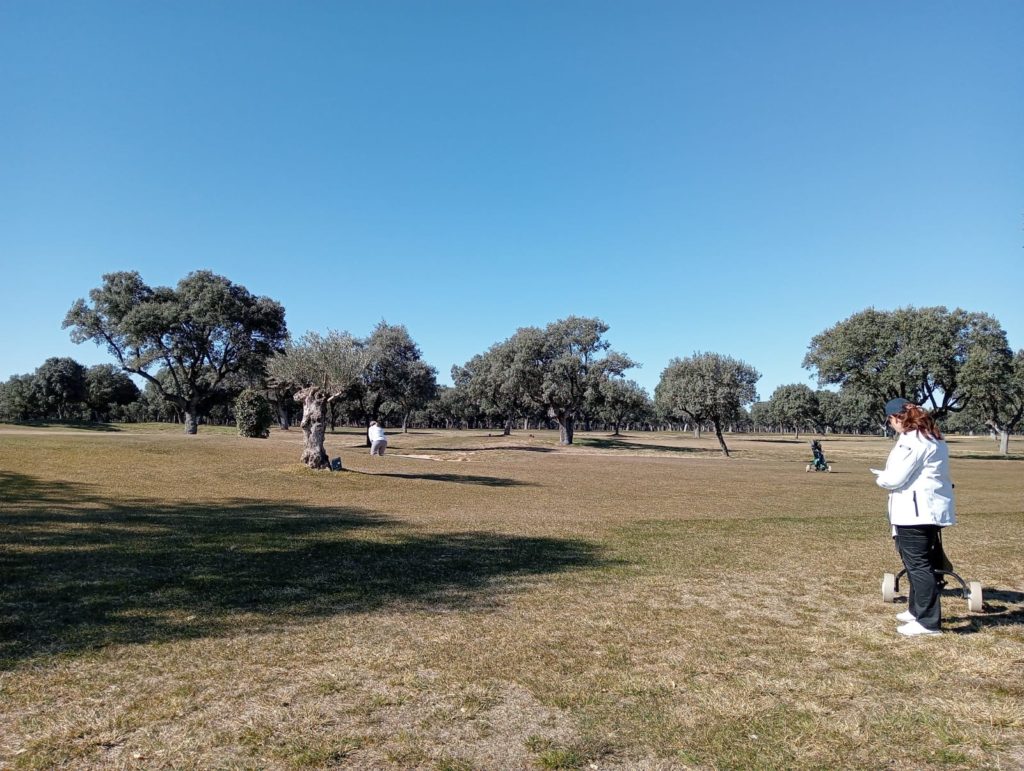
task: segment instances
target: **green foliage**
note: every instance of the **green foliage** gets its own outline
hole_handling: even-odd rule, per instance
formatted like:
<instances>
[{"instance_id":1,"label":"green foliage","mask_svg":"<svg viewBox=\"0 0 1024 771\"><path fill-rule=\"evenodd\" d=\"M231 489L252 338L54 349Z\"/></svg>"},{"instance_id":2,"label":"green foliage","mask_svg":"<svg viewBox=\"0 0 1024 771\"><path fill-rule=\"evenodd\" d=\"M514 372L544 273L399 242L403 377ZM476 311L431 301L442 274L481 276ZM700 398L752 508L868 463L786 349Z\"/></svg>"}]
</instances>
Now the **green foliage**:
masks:
<instances>
[{"instance_id":1,"label":"green foliage","mask_svg":"<svg viewBox=\"0 0 1024 771\"><path fill-rule=\"evenodd\" d=\"M478 407L481 413L503 420L511 420L535 406L531 394L538 390L530 385L539 380L539 369L532 357L518 355L520 338L514 337L493 345L485 352L475 356L462 366L453 366L451 372L452 379L460 394L466 402Z\"/></svg>"},{"instance_id":2,"label":"green foliage","mask_svg":"<svg viewBox=\"0 0 1024 771\"><path fill-rule=\"evenodd\" d=\"M310 387L320 389L339 413L355 420L367 421L380 418L383 413L397 411L405 415L427 404L437 393L436 370L421 359L421 353L404 326L380 322L369 338L359 339L346 332L331 331L325 336L308 332L297 344L289 342L282 354L273 358L268 366L272 386L278 393L290 389L292 393Z\"/></svg>"},{"instance_id":3,"label":"green foliage","mask_svg":"<svg viewBox=\"0 0 1024 771\"><path fill-rule=\"evenodd\" d=\"M757 400L756 383L760 376L758 371L741 360L715 353L697 353L686 359L674 358L663 372L655 393L655 404L662 413L670 417L688 417L699 423L712 422L724 454L729 455L722 434L722 426L728 422L742 419L744 406Z\"/></svg>"},{"instance_id":4,"label":"green foliage","mask_svg":"<svg viewBox=\"0 0 1024 771\"><path fill-rule=\"evenodd\" d=\"M621 424L630 421L639 421L649 419L653 414L653 404L647 392L636 381L619 378L608 378L599 384L595 401L595 409L598 416L614 426L616 433Z\"/></svg>"},{"instance_id":5,"label":"green foliage","mask_svg":"<svg viewBox=\"0 0 1024 771\"><path fill-rule=\"evenodd\" d=\"M1000 351L989 351L987 358L976 356L966 365L963 378L973 397L970 407L972 416L998 433L1001 438L1001 449L1004 454L1008 454L1008 437L1021 423L1024 418L1024 348L1011 355L1008 348Z\"/></svg>"},{"instance_id":6,"label":"green foliage","mask_svg":"<svg viewBox=\"0 0 1024 771\"><path fill-rule=\"evenodd\" d=\"M0 386L0 418L11 421L22 421L45 417L45 408L40 390L37 381L33 375L24 374L13 376Z\"/></svg>"},{"instance_id":7,"label":"green foliage","mask_svg":"<svg viewBox=\"0 0 1024 771\"><path fill-rule=\"evenodd\" d=\"M740 418L742 407L757 400L756 383L760 376L758 371L741 360L715 353L698 353L686 359L674 358L663 372L655 393L655 404L667 415L673 417L688 417L698 422L709 421L722 423Z\"/></svg>"},{"instance_id":8,"label":"green foliage","mask_svg":"<svg viewBox=\"0 0 1024 771\"><path fill-rule=\"evenodd\" d=\"M109 364L101 364L89 368L85 373L86 389L86 402L94 420L108 420L117 407L124 407L138 400L141 394L140 390L128 375Z\"/></svg>"},{"instance_id":9,"label":"green foliage","mask_svg":"<svg viewBox=\"0 0 1024 771\"><path fill-rule=\"evenodd\" d=\"M354 398L350 400L349 409L352 414L365 422L380 419L385 405L390 405L406 414L413 409L426 403L436 392L436 369L422 361L422 353L404 325L390 325L381 320L368 338L360 342L362 354L358 390Z\"/></svg>"},{"instance_id":10,"label":"green foliage","mask_svg":"<svg viewBox=\"0 0 1024 771\"><path fill-rule=\"evenodd\" d=\"M288 386L295 391L312 386L320 387L331 394L347 393L357 385L362 365L362 344L349 333L331 330L324 337L314 332L308 332L296 343L289 341L280 352L269 361L267 368L273 384Z\"/></svg>"},{"instance_id":11,"label":"green foliage","mask_svg":"<svg viewBox=\"0 0 1024 771\"><path fill-rule=\"evenodd\" d=\"M216 404L225 404L238 387L238 381L262 378L267 357L281 349L287 335L282 305L268 298L254 296L243 287L208 271L189 273L175 288L146 286L138 272L122 272L103 275L103 285L90 291L91 306L79 298L65 317L64 328L70 327L72 340L79 343L89 340L105 345L124 371L137 374L149 381L165 399L177 406L186 416L186 431L194 433L198 419ZM171 376L161 381L150 369L164 368Z\"/></svg>"},{"instance_id":12,"label":"green foliage","mask_svg":"<svg viewBox=\"0 0 1024 771\"><path fill-rule=\"evenodd\" d=\"M114 417L124 418L124 408L138 400L140 391L129 377L110 365L98 365L87 369L72 359L53 357L48 359L30 375L17 375L0 385L0 419L22 421L39 419L65 421L87 420L106 421Z\"/></svg>"},{"instance_id":13,"label":"green foliage","mask_svg":"<svg viewBox=\"0 0 1024 771\"><path fill-rule=\"evenodd\" d=\"M940 306L917 309L910 307L888 312L870 308L854 315L812 338L803 366L816 371L820 384L835 384L853 388L874 398L878 412L887 399L898 396L926 406L938 417L965 408L971 397L971 384L985 381L998 361L1004 360L1008 350L1005 332L994 318L984 313L968 312L958 308L952 311Z\"/></svg>"},{"instance_id":14,"label":"green foliage","mask_svg":"<svg viewBox=\"0 0 1024 771\"><path fill-rule=\"evenodd\" d=\"M236 423L241 436L255 438L266 438L269 434L269 430L274 418L273 411L269 402L262 394L254 389L244 389L235 400L233 405Z\"/></svg>"},{"instance_id":15,"label":"green foliage","mask_svg":"<svg viewBox=\"0 0 1024 771\"><path fill-rule=\"evenodd\" d=\"M77 416L78 409L86 396L86 369L80 364L69 357L50 357L36 371L35 378L45 414L49 416L54 416L59 420L69 420Z\"/></svg>"},{"instance_id":16,"label":"green foliage","mask_svg":"<svg viewBox=\"0 0 1024 771\"><path fill-rule=\"evenodd\" d=\"M769 401L769 409L774 423L779 426L797 431L809 428L821 423L820 416L820 409L818 397L811 388L803 384L791 384L779 386L774 391Z\"/></svg>"},{"instance_id":17,"label":"green foliage","mask_svg":"<svg viewBox=\"0 0 1024 771\"><path fill-rule=\"evenodd\" d=\"M636 365L627 356L609 350L609 343L602 338L609 326L597 318L569 317L549 324L543 330L535 327L521 328L510 338L492 346L463 365L452 368L452 379L463 401L476 406L485 415L509 421L518 416L541 410L559 423L562 444L571 444L575 419L586 406L595 411L611 393L602 392L602 385ZM621 411L624 407L618 403L615 408Z\"/></svg>"}]
</instances>

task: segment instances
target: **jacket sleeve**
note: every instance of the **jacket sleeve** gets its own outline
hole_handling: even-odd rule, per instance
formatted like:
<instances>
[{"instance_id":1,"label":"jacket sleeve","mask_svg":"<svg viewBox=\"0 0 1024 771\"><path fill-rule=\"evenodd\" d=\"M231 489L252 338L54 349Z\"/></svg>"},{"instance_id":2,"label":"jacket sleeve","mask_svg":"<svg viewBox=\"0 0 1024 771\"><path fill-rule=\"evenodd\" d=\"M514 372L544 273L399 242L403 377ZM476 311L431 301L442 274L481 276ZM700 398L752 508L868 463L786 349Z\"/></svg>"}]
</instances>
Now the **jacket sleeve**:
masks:
<instances>
[{"instance_id":1,"label":"jacket sleeve","mask_svg":"<svg viewBox=\"0 0 1024 771\"><path fill-rule=\"evenodd\" d=\"M890 455L884 471L876 477L876 485L889 490L898 490L906 486L915 476L923 465L923 454L913 446L898 445Z\"/></svg>"}]
</instances>

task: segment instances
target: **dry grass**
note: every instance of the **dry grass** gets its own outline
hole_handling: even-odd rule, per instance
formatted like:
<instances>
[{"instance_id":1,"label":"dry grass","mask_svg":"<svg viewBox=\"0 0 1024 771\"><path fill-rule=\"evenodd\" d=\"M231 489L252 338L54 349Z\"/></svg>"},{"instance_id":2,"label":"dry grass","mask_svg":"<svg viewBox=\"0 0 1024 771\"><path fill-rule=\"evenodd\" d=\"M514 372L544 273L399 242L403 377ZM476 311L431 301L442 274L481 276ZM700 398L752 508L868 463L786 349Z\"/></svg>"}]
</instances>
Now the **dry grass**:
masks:
<instances>
[{"instance_id":1,"label":"dry grass","mask_svg":"<svg viewBox=\"0 0 1024 771\"><path fill-rule=\"evenodd\" d=\"M972 617L958 596L944 599L947 635L923 640L901 640L878 590L881 573L899 568L883 518L884 499L866 468L882 463L889 445L879 438L828 438L823 444L835 473L806 473L807 441L768 436L730 439L733 460L720 457L713 436L580 434L577 447L558 448L552 433L421 432L392 435L388 456L370 459L355 430L332 435L327 448L350 472L310 472L298 465L300 435L277 433L264 442L206 429L197 437L144 429L112 432L4 428L0 437L0 768L419 768L456 771L481 768L1012 768L1024 761L1024 462L998 459L988 439L951 440L961 524L947 533L946 548L964 577L984 583L988 612Z\"/></svg>"}]
</instances>

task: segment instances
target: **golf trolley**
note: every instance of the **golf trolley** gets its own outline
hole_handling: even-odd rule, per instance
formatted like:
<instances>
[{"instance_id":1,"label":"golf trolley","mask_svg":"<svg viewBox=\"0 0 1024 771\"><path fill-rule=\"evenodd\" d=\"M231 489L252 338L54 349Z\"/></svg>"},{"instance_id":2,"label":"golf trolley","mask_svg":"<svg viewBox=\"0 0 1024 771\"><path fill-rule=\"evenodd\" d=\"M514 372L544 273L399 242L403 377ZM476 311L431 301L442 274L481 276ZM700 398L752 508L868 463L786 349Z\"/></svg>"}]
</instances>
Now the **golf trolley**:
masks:
<instances>
[{"instance_id":1,"label":"golf trolley","mask_svg":"<svg viewBox=\"0 0 1024 771\"><path fill-rule=\"evenodd\" d=\"M932 568L937 578L937 584L940 594L946 588L947 584L946 578L953 578L959 585L959 595L966 599L969 612L980 613L983 609L983 595L981 582L975 581L966 581L954 571L953 567L943 549L940 535L931 560ZM881 585L883 601L889 603L895 602L899 591L900 580L905 577L907 572L905 568L896 574L884 572Z\"/></svg>"},{"instance_id":2,"label":"golf trolley","mask_svg":"<svg viewBox=\"0 0 1024 771\"><path fill-rule=\"evenodd\" d=\"M820 471L831 472L831 466L827 462L823 453L820 442L816 440L810 441L813 457L812 462L807 464L806 469L807 472L813 471Z\"/></svg>"}]
</instances>

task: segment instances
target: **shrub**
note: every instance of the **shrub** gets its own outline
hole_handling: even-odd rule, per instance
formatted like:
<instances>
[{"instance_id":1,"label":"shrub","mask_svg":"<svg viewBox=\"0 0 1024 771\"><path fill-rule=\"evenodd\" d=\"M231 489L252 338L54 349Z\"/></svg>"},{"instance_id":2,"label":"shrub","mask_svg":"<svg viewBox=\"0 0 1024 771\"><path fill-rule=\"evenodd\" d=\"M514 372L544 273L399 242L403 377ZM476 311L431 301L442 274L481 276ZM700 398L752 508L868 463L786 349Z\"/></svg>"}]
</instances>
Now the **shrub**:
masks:
<instances>
[{"instance_id":1,"label":"shrub","mask_svg":"<svg viewBox=\"0 0 1024 771\"><path fill-rule=\"evenodd\" d=\"M260 392L250 388L242 391L234 402L234 412L240 436L255 438L267 438L273 419L273 412L269 402Z\"/></svg>"}]
</instances>

